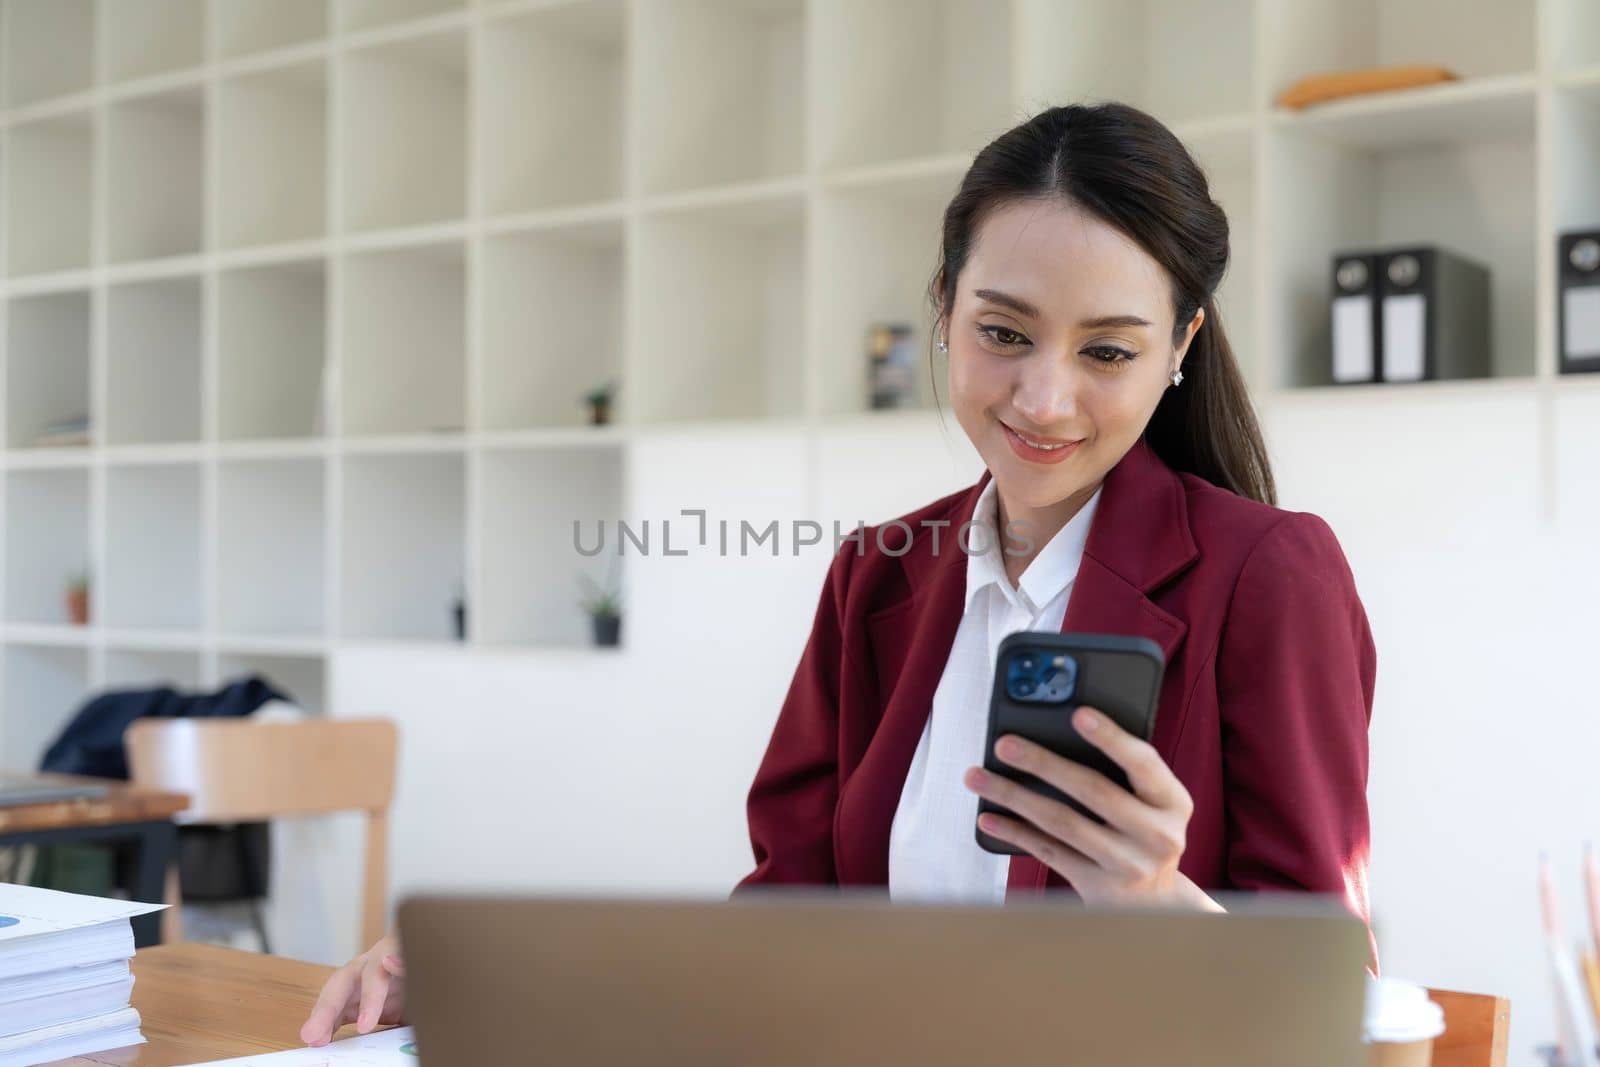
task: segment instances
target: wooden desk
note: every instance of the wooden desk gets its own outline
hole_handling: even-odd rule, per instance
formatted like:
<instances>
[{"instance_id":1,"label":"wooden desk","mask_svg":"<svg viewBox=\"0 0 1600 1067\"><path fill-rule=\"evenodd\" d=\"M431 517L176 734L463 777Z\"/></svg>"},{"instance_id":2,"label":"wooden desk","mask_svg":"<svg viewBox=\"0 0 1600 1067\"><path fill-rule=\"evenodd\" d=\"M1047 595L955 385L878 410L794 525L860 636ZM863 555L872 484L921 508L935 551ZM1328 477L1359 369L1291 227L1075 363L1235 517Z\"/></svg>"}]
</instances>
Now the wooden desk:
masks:
<instances>
[{"instance_id":1,"label":"wooden desk","mask_svg":"<svg viewBox=\"0 0 1600 1067\"><path fill-rule=\"evenodd\" d=\"M176 849L176 829L172 817L190 806L185 794L132 785L126 781L58 775L42 775L65 784L88 783L107 787L105 796L0 807L0 846L99 843L125 838L135 839L140 847L138 869L132 891L133 899L158 904L164 899L165 880ZM160 938L160 914L133 919L136 942L140 947L157 944Z\"/></svg>"},{"instance_id":2,"label":"wooden desk","mask_svg":"<svg viewBox=\"0 0 1600 1067\"><path fill-rule=\"evenodd\" d=\"M66 785L87 784L107 788L106 795L96 798L86 798L0 807L0 835L49 830L107 826L166 820L189 807L189 798L183 794L138 786L121 780L48 774L36 776L42 780Z\"/></svg>"},{"instance_id":3,"label":"wooden desk","mask_svg":"<svg viewBox=\"0 0 1600 1067\"><path fill-rule=\"evenodd\" d=\"M206 945L184 943L141 950L131 964L137 979L131 1002L140 1012L147 1044L58 1062L53 1067L172 1067L300 1047L299 1031L332 967ZM1432 996L1446 1008L1450 1036L1436 1043L1434 1067L1504 1067L1509 1003L1502 999L1433 991Z\"/></svg>"},{"instance_id":4,"label":"wooden desk","mask_svg":"<svg viewBox=\"0 0 1600 1067\"><path fill-rule=\"evenodd\" d=\"M301 1047L299 1031L332 967L201 944L183 943L140 950L131 965L136 978L132 1002L139 1011L147 1044L59 1062L60 1067L95 1067L101 1065L152 1067L171 1067Z\"/></svg>"}]
</instances>

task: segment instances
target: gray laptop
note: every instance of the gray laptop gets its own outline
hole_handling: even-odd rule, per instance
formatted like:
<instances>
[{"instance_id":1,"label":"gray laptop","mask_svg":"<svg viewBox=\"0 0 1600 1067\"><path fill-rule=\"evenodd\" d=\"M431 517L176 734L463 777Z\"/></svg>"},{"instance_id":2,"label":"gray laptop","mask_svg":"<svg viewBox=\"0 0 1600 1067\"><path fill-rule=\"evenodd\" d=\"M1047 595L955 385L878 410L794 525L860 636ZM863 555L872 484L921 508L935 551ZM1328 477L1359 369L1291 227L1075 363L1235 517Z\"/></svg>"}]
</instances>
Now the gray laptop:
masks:
<instances>
[{"instance_id":1,"label":"gray laptop","mask_svg":"<svg viewBox=\"0 0 1600 1067\"><path fill-rule=\"evenodd\" d=\"M420 896L404 901L398 919L408 965L408 1002L423 1067L476 1063L816 1067L1005 1065L1346 1067L1366 1062L1361 1033L1368 945L1365 928L1330 900L1285 895L1226 898L1227 915L1149 910L1098 910L1054 897L1001 907L889 903L880 891L785 890L728 901Z\"/></svg>"},{"instance_id":2,"label":"gray laptop","mask_svg":"<svg viewBox=\"0 0 1600 1067\"><path fill-rule=\"evenodd\" d=\"M81 799L99 799L107 795L108 789L104 785L59 777L0 771L0 808Z\"/></svg>"}]
</instances>

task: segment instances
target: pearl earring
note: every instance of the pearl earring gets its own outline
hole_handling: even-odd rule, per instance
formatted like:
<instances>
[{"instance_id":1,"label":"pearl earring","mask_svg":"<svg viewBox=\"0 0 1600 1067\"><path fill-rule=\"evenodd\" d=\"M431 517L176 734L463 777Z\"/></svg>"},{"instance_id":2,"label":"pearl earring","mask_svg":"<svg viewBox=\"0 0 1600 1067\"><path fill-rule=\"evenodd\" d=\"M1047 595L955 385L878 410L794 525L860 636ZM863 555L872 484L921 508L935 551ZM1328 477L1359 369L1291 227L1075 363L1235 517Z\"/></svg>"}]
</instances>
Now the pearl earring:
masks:
<instances>
[{"instance_id":1,"label":"pearl earring","mask_svg":"<svg viewBox=\"0 0 1600 1067\"><path fill-rule=\"evenodd\" d=\"M1180 385L1184 379L1181 369L1174 371L1171 377L1172 384L1175 388Z\"/></svg>"},{"instance_id":2,"label":"pearl earring","mask_svg":"<svg viewBox=\"0 0 1600 1067\"><path fill-rule=\"evenodd\" d=\"M948 343L944 338L940 338L937 344L938 349L942 352L948 353Z\"/></svg>"}]
</instances>

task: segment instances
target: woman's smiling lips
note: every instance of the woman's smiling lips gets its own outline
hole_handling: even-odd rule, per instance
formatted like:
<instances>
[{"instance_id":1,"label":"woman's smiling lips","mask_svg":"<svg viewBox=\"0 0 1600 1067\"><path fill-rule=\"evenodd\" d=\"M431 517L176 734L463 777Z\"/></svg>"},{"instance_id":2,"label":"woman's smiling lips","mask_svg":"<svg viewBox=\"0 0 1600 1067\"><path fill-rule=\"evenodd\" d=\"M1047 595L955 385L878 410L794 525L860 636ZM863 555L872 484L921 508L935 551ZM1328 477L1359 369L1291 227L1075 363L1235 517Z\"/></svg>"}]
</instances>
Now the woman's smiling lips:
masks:
<instances>
[{"instance_id":1,"label":"woman's smiling lips","mask_svg":"<svg viewBox=\"0 0 1600 1067\"><path fill-rule=\"evenodd\" d=\"M1062 462L1076 451L1082 440L1071 441L1064 439L1022 434L1002 421L1001 425L1009 444L1019 457L1030 462L1049 464Z\"/></svg>"}]
</instances>

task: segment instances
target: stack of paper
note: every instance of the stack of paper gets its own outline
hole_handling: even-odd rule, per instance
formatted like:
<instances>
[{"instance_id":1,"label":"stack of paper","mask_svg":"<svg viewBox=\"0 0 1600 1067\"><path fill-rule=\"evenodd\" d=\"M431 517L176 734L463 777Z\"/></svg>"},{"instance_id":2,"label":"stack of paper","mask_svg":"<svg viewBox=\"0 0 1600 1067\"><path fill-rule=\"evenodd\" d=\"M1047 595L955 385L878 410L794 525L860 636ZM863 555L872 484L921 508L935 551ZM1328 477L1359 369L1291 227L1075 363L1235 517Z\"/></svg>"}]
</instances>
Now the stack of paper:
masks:
<instances>
[{"instance_id":1,"label":"stack of paper","mask_svg":"<svg viewBox=\"0 0 1600 1067\"><path fill-rule=\"evenodd\" d=\"M157 910L163 906L97 898L10 884L0 884L0 1067L22 1067L142 1043L139 1014L129 1005L133 982L128 962L135 952L130 918Z\"/></svg>"},{"instance_id":2,"label":"stack of paper","mask_svg":"<svg viewBox=\"0 0 1600 1067\"><path fill-rule=\"evenodd\" d=\"M400 1027L334 1042L319 1048L303 1048L211 1062L194 1067L416 1067L419 1061L413 1030L409 1027Z\"/></svg>"}]
</instances>

